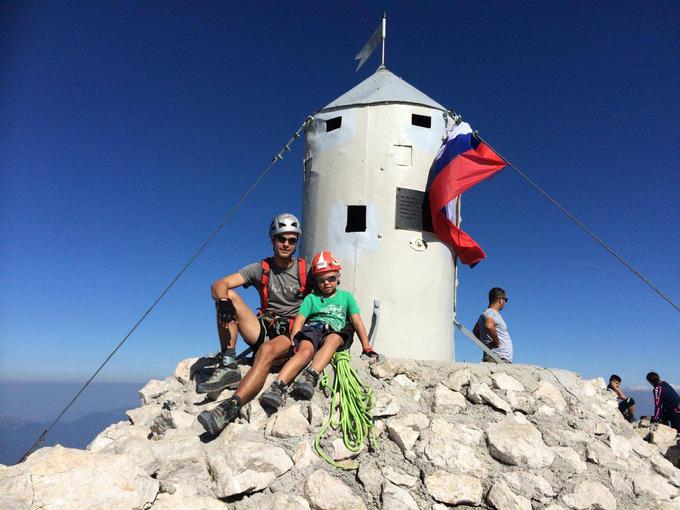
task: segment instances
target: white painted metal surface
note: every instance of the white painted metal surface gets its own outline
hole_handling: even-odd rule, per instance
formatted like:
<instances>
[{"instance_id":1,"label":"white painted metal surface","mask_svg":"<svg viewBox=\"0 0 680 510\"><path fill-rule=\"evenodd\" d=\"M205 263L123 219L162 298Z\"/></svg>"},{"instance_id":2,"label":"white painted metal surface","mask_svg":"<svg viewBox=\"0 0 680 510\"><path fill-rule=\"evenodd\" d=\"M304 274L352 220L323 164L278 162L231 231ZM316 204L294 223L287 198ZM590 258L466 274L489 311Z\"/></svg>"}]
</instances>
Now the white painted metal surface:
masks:
<instances>
[{"instance_id":1,"label":"white painted metal surface","mask_svg":"<svg viewBox=\"0 0 680 510\"><path fill-rule=\"evenodd\" d=\"M454 358L453 324L454 320L454 275L451 250L430 233L395 228L397 187L425 191L430 168L445 134L446 113L443 107L387 70L382 69L320 111L306 131L306 148L304 166L303 223L304 227L302 255L310 259L317 250L330 249L343 265L341 287L353 292L359 304L366 327L370 329L375 301L379 302L381 319L375 334L375 350L390 357L449 361ZM365 231L348 232L348 209L350 205L366 207ZM412 123L412 114L431 118L431 127L421 127ZM340 126L327 132L327 121L341 117Z\"/></svg>"}]
</instances>

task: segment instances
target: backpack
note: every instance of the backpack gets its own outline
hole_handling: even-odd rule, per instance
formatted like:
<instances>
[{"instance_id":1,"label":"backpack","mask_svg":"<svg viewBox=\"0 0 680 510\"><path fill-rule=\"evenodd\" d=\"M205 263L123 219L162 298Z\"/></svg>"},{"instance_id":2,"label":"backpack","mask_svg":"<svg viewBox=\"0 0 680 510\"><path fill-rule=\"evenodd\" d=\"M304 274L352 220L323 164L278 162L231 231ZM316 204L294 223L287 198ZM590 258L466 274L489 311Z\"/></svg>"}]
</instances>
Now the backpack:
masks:
<instances>
[{"instance_id":1,"label":"backpack","mask_svg":"<svg viewBox=\"0 0 680 510\"><path fill-rule=\"evenodd\" d=\"M262 272L261 279L261 283L259 291L260 297L260 314L263 314L267 308L268 302L268 286L271 266L269 257L261 260L261 268ZM307 274L306 261L302 258L297 258L298 272L298 278L300 286L298 294L301 299L308 293L307 286Z\"/></svg>"}]
</instances>

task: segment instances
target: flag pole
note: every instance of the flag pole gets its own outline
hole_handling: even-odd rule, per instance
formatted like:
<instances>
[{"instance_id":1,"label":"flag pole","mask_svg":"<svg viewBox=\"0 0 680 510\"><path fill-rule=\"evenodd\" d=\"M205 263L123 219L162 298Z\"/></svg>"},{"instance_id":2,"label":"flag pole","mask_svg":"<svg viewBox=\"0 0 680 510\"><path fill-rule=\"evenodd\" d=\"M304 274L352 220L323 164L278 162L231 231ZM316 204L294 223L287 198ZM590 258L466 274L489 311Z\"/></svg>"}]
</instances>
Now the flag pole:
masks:
<instances>
[{"instance_id":1,"label":"flag pole","mask_svg":"<svg viewBox=\"0 0 680 510\"><path fill-rule=\"evenodd\" d=\"M381 64L380 68L382 69L385 68L385 51L386 29L386 13L385 11L383 16L382 23L382 47Z\"/></svg>"}]
</instances>

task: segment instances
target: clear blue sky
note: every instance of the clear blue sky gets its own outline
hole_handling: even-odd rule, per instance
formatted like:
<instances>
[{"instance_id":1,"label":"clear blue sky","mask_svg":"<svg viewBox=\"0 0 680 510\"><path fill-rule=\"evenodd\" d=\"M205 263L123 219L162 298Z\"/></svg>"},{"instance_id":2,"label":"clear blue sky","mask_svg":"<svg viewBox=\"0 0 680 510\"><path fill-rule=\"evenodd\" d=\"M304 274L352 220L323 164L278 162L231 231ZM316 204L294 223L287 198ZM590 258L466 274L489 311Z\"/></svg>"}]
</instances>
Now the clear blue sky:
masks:
<instances>
[{"instance_id":1,"label":"clear blue sky","mask_svg":"<svg viewBox=\"0 0 680 510\"><path fill-rule=\"evenodd\" d=\"M388 14L387 68L439 102L461 113L484 137L599 234L674 299L680 302L680 124L679 3L634 4L629 2L185 2L6 2L0 9L1 324L0 371L3 379L82 380L101 362L305 118L371 74L378 64L375 56L355 75L353 58L378 24L384 9ZM627 386L643 385L645 372L654 369L672 383L680 383L680 314L658 297L525 184L510 168L463 196L464 227L485 249L489 258L475 268L460 271L459 318L470 327L485 305L488 288L502 285L511 299L504 314L514 341L516 361L576 370L589 377L619 372ZM302 143L298 143L102 373L101 381L140 381L168 375L178 360L212 351L217 345L209 283L271 252L265 229L274 212L301 210ZM480 354L465 338L457 338L458 359L477 360Z\"/></svg>"}]
</instances>

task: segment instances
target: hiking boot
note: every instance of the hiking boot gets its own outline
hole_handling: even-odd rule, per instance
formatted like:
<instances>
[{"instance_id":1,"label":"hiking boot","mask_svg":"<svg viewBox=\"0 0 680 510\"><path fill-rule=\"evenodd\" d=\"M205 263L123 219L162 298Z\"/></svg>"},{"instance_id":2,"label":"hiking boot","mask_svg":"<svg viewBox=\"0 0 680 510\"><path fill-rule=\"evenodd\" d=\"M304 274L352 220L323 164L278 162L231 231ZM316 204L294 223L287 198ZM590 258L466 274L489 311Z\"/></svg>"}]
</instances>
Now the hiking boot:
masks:
<instances>
[{"instance_id":1,"label":"hiking boot","mask_svg":"<svg viewBox=\"0 0 680 510\"><path fill-rule=\"evenodd\" d=\"M296 395L305 400L309 400L313 397L319 378L319 373L307 366L296 379L293 385L292 390Z\"/></svg>"},{"instance_id":2,"label":"hiking boot","mask_svg":"<svg viewBox=\"0 0 680 510\"><path fill-rule=\"evenodd\" d=\"M240 405L236 399L231 398L222 402L210 411L206 410L201 412L197 418L199 422L209 434L216 436L230 423L235 420L239 413Z\"/></svg>"},{"instance_id":3,"label":"hiking boot","mask_svg":"<svg viewBox=\"0 0 680 510\"><path fill-rule=\"evenodd\" d=\"M271 384L270 388L263 393L260 397L260 403L271 408L276 409L282 406L285 401L288 387L284 381L276 380Z\"/></svg>"},{"instance_id":4,"label":"hiking boot","mask_svg":"<svg viewBox=\"0 0 680 510\"><path fill-rule=\"evenodd\" d=\"M221 391L225 389L231 389L237 387L241 380L241 374L235 356L235 351L230 350L220 353L216 356L217 366L211 376L206 380L198 384L195 391L199 394Z\"/></svg>"}]
</instances>

